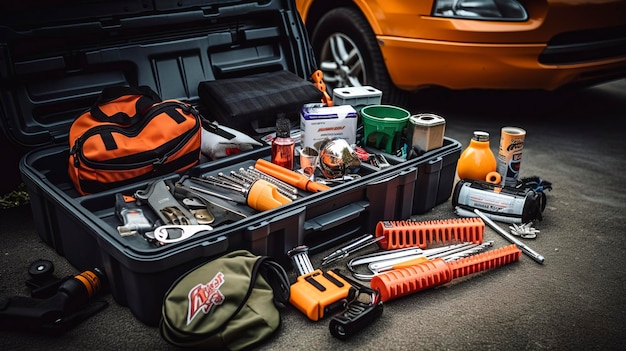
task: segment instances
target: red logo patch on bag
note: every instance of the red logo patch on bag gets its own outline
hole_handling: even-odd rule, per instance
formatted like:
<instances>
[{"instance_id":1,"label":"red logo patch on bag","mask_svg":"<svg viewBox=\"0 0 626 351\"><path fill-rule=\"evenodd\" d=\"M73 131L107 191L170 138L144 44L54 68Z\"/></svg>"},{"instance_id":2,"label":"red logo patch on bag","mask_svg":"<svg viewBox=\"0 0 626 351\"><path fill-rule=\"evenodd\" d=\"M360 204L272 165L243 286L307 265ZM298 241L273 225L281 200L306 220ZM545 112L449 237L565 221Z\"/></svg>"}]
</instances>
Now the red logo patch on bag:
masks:
<instances>
[{"instance_id":1,"label":"red logo patch on bag","mask_svg":"<svg viewBox=\"0 0 626 351\"><path fill-rule=\"evenodd\" d=\"M219 289L224 282L224 275L222 272L218 272L213 279L206 284L199 284L190 290L188 296L189 308L187 318L187 325L189 325L196 315L201 311L205 314L207 314L212 310L213 306L220 305L224 302L224 296Z\"/></svg>"}]
</instances>

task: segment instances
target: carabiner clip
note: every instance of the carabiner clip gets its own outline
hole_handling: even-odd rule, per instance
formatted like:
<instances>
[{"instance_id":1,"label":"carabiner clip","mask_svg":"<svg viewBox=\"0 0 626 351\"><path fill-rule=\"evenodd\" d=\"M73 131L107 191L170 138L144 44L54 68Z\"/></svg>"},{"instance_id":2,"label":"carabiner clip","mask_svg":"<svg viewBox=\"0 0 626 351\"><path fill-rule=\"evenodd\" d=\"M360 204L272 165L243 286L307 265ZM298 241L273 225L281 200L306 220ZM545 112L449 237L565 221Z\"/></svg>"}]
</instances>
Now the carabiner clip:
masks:
<instances>
[{"instance_id":1,"label":"carabiner clip","mask_svg":"<svg viewBox=\"0 0 626 351\"><path fill-rule=\"evenodd\" d=\"M173 243L181 241L186 239L200 232L205 231L209 231L213 229L210 225L164 225L157 227L154 231L154 238L162 244Z\"/></svg>"}]
</instances>

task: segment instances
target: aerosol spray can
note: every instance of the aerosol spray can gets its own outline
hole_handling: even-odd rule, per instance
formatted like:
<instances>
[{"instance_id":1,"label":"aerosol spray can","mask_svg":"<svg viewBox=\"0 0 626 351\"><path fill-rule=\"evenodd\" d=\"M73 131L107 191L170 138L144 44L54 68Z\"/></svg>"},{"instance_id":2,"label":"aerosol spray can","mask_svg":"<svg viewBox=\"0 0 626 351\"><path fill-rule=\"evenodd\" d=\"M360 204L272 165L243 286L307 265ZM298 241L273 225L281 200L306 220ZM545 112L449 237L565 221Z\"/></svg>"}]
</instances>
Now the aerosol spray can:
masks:
<instances>
[{"instance_id":1,"label":"aerosol spray can","mask_svg":"<svg viewBox=\"0 0 626 351\"><path fill-rule=\"evenodd\" d=\"M497 161L497 171L502 177L502 181L501 185L508 186L516 186L519 175L522 158L522 149L523 149L526 132L525 130L517 127L503 127L501 130L501 134L500 143Z\"/></svg>"}]
</instances>

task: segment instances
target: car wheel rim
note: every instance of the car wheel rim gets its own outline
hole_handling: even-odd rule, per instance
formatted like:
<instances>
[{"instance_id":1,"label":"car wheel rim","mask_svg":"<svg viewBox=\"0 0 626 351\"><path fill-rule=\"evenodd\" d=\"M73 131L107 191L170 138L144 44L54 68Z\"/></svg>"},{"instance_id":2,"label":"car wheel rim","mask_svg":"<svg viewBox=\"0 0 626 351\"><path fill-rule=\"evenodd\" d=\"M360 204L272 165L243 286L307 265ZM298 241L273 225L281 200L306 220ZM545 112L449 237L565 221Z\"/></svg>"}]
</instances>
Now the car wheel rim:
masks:
<instances>
[{"instance_id":1,"label":"car wheel rim","mask_svg":"<svg viewBox=\"0 0 626 351\"><path fill-rule=\"evenodd\" d=\"M366 79L366 73L363 58L357 46L350 38L343 34L338 33L334 33L325 42L320 53L320 68L324 75L324 80L326 84L331 90L335 88L344 87L362 86Z\"/></svg>"}]
</instances>

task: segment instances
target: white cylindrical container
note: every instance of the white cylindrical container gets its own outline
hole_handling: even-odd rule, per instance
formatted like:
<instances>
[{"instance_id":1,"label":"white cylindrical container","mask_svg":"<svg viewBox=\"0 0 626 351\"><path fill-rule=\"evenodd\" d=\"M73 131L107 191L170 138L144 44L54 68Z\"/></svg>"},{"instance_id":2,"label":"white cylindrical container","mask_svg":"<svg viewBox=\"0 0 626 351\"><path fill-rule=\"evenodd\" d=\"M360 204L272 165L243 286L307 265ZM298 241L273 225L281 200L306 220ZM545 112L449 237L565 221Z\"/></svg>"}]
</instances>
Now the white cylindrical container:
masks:
<instances>
[{"instance_id":1,"label":"white cylindrical container","mask_svg":"<svg viewBox=\"0 0 626 351\"><path fill-rule=\"evenodd\" d=\"M508 186L516 186L519 176L522 158L522 153L526 132L525 130L517 127L503 127L501 130L501 134L499 150L497 160L497 172L501 175L502 179L501 185Z\"/></svg>"}]
</instances>

